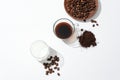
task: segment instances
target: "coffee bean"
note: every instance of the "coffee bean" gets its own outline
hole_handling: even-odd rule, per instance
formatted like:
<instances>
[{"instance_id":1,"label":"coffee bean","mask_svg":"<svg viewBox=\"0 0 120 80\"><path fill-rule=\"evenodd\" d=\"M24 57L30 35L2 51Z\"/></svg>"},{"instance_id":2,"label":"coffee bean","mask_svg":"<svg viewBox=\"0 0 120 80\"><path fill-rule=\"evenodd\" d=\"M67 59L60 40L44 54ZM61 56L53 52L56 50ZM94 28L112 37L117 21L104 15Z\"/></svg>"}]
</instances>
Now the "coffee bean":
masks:
<instances>
[{"instance_id":1,"label":"coffee bean","mask_svg":"<svg viewBox=\"0 0 120 80\"><path fill-rule=\"evenodd\" d=\"M49 73L52 74L53 73L53 69L49 69Z\"/></svg>"},{"instance_id":2,"label":"coffee bean","mask_svg":"<svg viewBox=\"0 0 120 80\"><path fill-rule=\"evenodd\" d=\"M91 23L96 23L92 25L94 26L92 27L95 27L95 25L98 26L99 26L99 25L96 20L93 20L92 18Z\"/></svg>"},{"instance_id":3,"label":"coffee bean","mask_svg":"<svg viewBox=\"0 0 120 80\"><path fill-rule=\"evenodd\" d=\"M57 73L58 76L60 76L60 73Z\"/></svg>"},{"instance_id":4,"label":"coffee bean","mask_svg":"<svg viewBox=\"0 0 120 80\"><path fill-rule=\"evenodd\" d=\"M95 24L91 25L94 27L95 27Z\"/></svg>"},{"instance_id":5,"label":"coffee bean","mask_svg":"<svg viewBox=\"0 0 120 80\"><path fill-rule=\"evenodd\" d=\"M57 66L60 64L56 63L54 64Z\"/></svg>"},{"instance_id":6,"label":"coffee bean","mask_svg":"<svg viewBox=\"0 0 120 80\"><path fill-rule=\"evenodd\" d=\"M92 19L91 22L92 23L96 23L98 22Z\"/></svg>"},{"instance_id":7,"label":"coffee bean","mask_svg":"<svg viewBox=\"0 0 120 80\"><path fill-rule=\"evenodd\" d=\"M50 56L51 57L46 60L49 61L54 57Z\"/></svg>"},{"instance_id":8,"label":"coffee bean","mask_svg":"<svg viewBox=\"0 0 120 80\"><path fill-rule=\"evenodd\" d=\"M58 72L60 69L61 68L57 68Z\"/></svg>"},{"instance_id":9,"label":"coffee bean","mask_svg":"<svg viewBox=\"0 0 120 80\"><path fill-rule=\"evenodd\" d=\"M54 59L54 60L58 62L59 61L59 57L55 56Z\"/></svg>"},{"instance_id":10,"label":"coffee bean","mask_svg":"<svg viewBox=\"0 0 120 80\"><path fill-rule=\"evenodd\" d=\"M57 69L57 67L54 67L54 69Z\"/></svg>"},{"instance_id":11,"label":"coffee bean","mask_svg":"<svg viewBox=\"0 0 120 80\"><path fill-rule=\"evenodd\" d=\"M83 21L86 22L85 18Z\"/></svg>"},{"instance_id":12,"label":"coffee bean","mask_svg":"<svg viewBox=\"0 0 120 80\"><path fill-rule=\"evenodd\" d=\"M60 69L61 68L57 67L59 65L58 61L59 63L59 58L56 54L56 56L52 57L54 56L50 56L47 60L48 62L43 63L43 65L46 70L46 75L48 75L56 72L55 71L54 69L56 69L58 72ZM60 74L61 73L57 74L60 75ZM54 66L56 67L53 67Z\"/></svg>"},{"instance_id":13,"label":"coffee bean","mask_svg":"<svg viewBox=\"0 0 120 80\"><path fill-rule=\"evenodd\" d=\"M49 73L49 71L46 71L46 75L50 74Z\"/></svg>"},{"instance_id":14,"label":"coffee bean","mask_svg":"<svg viewBox=\"0 0 120 80\"><path fill-rule=\"evenodd\" d=\"M83 31L83 29L80 30Z\"/></svg>"},{"instance_id":15,"label":"coffee bean","mask_svg":"<svg viewBox=\"0 0 120 80\"><path fill-rule=\"evenodd\" d=\"M96 25L99 26L98 22Z\"/></svg>"}]
</instances>

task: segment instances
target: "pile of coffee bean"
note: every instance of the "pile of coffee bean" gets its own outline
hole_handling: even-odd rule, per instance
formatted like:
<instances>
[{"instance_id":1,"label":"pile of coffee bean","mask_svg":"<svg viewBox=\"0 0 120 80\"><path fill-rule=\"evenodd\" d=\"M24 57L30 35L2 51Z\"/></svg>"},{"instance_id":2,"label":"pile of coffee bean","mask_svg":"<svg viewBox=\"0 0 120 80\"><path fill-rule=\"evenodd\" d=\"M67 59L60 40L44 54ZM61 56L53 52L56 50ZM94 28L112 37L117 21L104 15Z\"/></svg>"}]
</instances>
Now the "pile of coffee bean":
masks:
<instances>
[{"instance_id":1,"label":"pile of coffee bean","mask_svg":"<svg viewBox=\"0 0 120 80\"><path fill-rule=\"evenodd\" d=\"M91 18L96 12L98 8L98 0L65 0L64 3L65 9L68 14L75 19L80 20L85 20Z\"/></svg>"},{"instance_id":2,"label":"pile of coffee bean","mask_svg":"<svg viewBox=\"0 0 120 80\"><path fill-rule=\"evenodd\" d=\"M84 31L83 34L78 37L79 41L81 45L81 46L86 48L92 46L96 46L97 44L96 45L96 40L95 36L92 32L88 31Z\"/></svg>"},{"instance_id":3,"label":"pile of coffee bean","mask_svg":"<svg viewBox=\"0 0 120 80\"><path fill-rule=\"evenodd\" d=\"M46 75L48 75L54 73L56 72L54 71L60 71L59 62L60 61L59 57L55 55L56 56L50 56L47 60L47 62L44 62L43 65L46 70ZM57 73L58 76L60 76L60 73Z\"/></svg>"}]
</instances>

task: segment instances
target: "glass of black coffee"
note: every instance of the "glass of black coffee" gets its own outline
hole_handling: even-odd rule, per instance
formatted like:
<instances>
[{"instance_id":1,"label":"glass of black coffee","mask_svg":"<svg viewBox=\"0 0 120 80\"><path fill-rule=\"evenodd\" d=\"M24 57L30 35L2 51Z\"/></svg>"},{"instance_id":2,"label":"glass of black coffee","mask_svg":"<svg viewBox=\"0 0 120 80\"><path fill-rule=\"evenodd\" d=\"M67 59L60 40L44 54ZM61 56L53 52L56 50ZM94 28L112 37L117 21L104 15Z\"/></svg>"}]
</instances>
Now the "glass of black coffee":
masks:
<instances>
[{"instance_id":1,"label":"glass of black coffee","mask_svg":"<svg viewBox=\"0 0 120 80\"><path fill-rule=\"evenodd\" d=\"M63 18L59 19L55 22L53 26L53 30L56 36L61 39L67 39L71 37L75 30L75 29L74 25L72 21L66 18Z\"/></svg>"}]
</instances>

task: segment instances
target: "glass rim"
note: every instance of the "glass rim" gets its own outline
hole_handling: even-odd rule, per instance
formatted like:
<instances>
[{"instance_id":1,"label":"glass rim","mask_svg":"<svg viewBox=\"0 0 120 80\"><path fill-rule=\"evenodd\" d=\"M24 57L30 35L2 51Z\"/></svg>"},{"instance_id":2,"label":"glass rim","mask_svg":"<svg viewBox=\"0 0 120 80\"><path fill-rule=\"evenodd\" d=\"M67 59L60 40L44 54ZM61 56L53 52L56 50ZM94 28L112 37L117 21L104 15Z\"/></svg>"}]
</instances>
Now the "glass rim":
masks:
<instances>
[{"instance_id":1,"label":"glass rim","mask_svg":"<svg viewBox=\"0 0 120 80\"><path fill-rule=\"evenodd\" d=\"M49 54L49 50L48 52L45 56L40 58L41 57L36 57L32 51L32 45L38 42L40 42L45 45L48 49L48 51L50 47L43 41L42 40L38 40L36 41L31 44L30 51L31 55L35 58L40 61L44 60Z\"/></svg>"},{"instance_id":2,"label":"glass rim","mask_svg":"<svg viewBox=\"0 0 120 80\"><path fill-rule=\"evenodd\" d=\"M67 23L73 27L71 27L72 28L72 34L75 32L75 26L74 23L69 19L68 18L61 18L55 21L53 25L53 31L55 35L59 38L58 36L56 35L55 28L56 27L56 24L58 21L63 20L63 21L60 22L58 23L65 22L64 20L66 20L66 23ZM60 39L62 39L61 37ZM67 39L67 38L64 38ZM69 22L71 22L69 23ZM70 24L70 23L72 23ZM68 21L68 22L67 21ZM72 25L71 25L72 24ZM68 37L69 38L69 37Z\"/></svg>"}]
</instances>

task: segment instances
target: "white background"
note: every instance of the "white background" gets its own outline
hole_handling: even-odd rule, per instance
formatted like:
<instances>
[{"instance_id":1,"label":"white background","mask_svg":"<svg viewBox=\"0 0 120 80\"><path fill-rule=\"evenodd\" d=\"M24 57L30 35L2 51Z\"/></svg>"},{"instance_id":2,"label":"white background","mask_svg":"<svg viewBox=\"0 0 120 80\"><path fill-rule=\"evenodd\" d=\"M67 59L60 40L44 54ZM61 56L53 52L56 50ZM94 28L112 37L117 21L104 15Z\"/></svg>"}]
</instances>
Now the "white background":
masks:
<instances>
[{"instance_id":1,"label":"white background","mask_svg":"<svg viewBox=\"0 0 120 80\"><path fill-rule=\"evenodd\" d=\"M120 80L120 24L119 20L120 16L120 1L118 0L99 0L101 1L101 5L102 7L100 15L98 16L96 20L97 20L100 26L98 27L93 28L91 23L82 23L74 20L69 16L67 14L64 9L64 5L63 4L64 0L0 0L0 80ZM97 41L99 43L96 47L92 48L85 49L81 48L74 48L70 47L64 43L54 35L53 30L53 24L57 19L61 18L64 17L68 18L74 22L75 23L79 23L80 27L91 31L96 35ZM56 74L54 74L50 76L45 76L43 66L35 59L31 56L30 51L29 49L32 42L36 41L37 40L43 40L50 46L62 54L64 58L64 65L61 69L61 77L56 76Z\"/></svg>"}]
</instances>

